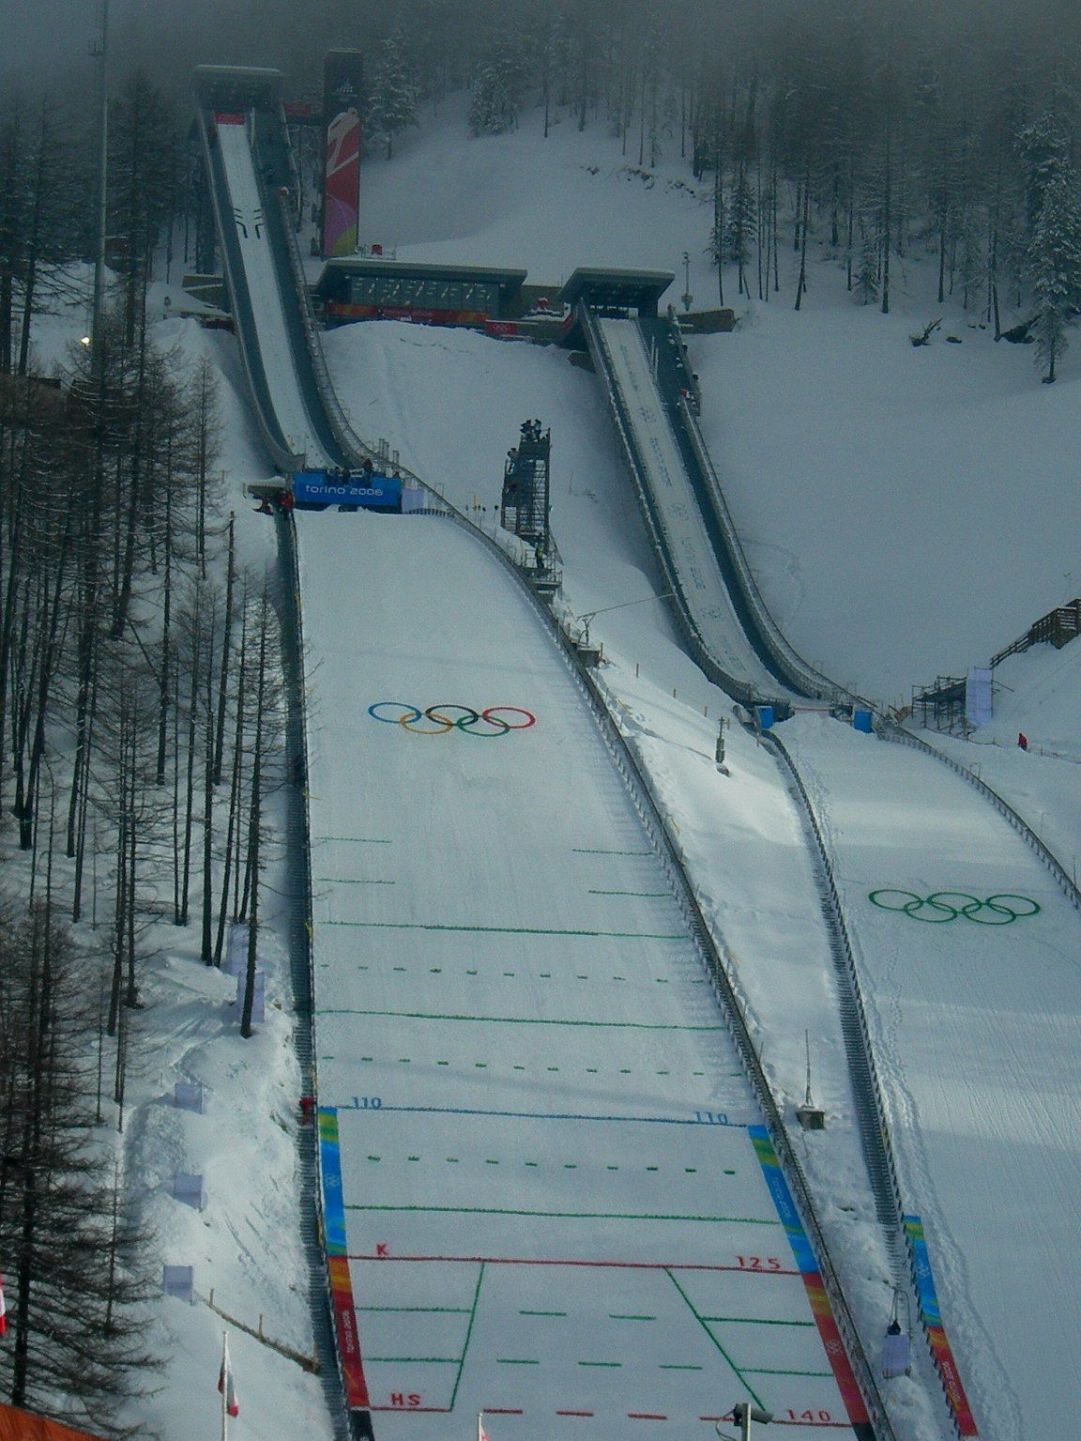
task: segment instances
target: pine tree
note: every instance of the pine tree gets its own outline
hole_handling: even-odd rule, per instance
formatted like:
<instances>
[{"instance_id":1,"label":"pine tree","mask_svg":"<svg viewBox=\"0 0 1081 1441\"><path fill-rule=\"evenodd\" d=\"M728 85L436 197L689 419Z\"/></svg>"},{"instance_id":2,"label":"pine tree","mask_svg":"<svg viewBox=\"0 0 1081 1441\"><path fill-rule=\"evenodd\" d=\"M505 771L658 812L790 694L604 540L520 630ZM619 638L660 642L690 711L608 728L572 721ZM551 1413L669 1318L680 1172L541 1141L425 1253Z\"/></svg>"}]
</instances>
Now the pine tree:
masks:
<instances>
[{"instance_id":1,"label":"pine tree","mask_svg":"<svg viewBox=\"0 0 1081 1441\"><path fill-rule=\"evenodd\" d=\"M1065 331L1068 319L1076 313L1081 296L1081 212L1071 171L1064 165L1044 184L1040 208L1034 228L1029 253L1033 292L1037 307L1032 330L1037 344L1037 363L1045 368L1044 383L1054 383L1057 361L1067 347Z\"/></svg>"},{"instance_id":2,"label":"pine tree","mask_svg":"<svg viewBox=\"0 0 1081 1441\"><path fill-rule=\"evenodd\" d=\"M481 62L475 74L468 118L470 133L474 136L503 133L516 128L520 112L520 100L523 80L521 59L517 49L507 42L502 42L488 58Z\"/></svg>"},{"instance_id":3,"label":"pine tree","mask_svg":"<svg viewBox=\"0 0 1081 1441\"><path fill-rule=\"evenodd\" d=\"M368 124L385 145L386 159L392 158L395 136L405 128L417 123L418 84L415 73L407 58L403 33L399 27L389 34L379 47L370 84L371 101L368 111Z\"/></svg>"}]
</instances>

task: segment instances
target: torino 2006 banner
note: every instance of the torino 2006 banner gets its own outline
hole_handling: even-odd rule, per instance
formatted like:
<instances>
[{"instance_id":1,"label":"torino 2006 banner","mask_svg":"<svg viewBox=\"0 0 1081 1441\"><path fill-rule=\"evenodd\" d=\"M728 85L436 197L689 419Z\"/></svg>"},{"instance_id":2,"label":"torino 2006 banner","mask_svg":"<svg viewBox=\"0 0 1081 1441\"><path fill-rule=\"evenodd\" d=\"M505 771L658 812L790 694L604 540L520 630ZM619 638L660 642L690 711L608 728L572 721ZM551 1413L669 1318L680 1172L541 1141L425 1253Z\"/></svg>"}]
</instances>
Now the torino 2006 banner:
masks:
<instances>
[{"instance_id":1,"label":"torino 2006 banner","mask_svg":"<svg viewBox=\"0 0 1081 1441\"><path fill-rule=\"evenodd\" d=\"M363 56L359 51L331 51L325 56L323 113L324 123L323 258L353 254L357 245L361 130L360 112L363 77Z\"/></svg>"}]
</instances>

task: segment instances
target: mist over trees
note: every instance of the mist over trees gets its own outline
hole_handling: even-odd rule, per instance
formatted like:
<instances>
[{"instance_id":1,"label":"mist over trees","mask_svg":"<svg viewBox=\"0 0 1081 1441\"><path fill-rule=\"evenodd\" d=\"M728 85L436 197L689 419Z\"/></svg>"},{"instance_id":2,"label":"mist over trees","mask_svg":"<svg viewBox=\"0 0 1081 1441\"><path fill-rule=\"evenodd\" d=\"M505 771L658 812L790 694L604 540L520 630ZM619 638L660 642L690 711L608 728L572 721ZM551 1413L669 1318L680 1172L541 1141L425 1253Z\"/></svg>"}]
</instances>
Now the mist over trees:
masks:
<instances>
[{"instance_id":1,"label":"mist over trees","mask_svg":"<svg viewBox=\"0 0 1081 1441\"><path fill-rule=\"evenodd\" d=\"M268 0L224 15L197 6L182 49L154 73L165 90L178 96L195 61L278 65L295 93L319 100L321 54L329 47L360 48L367 58L367 144L390 157L406 131L455 92L468 91L467 125L473 135L513 129L529 111L543 110L545 135L554 123L601 127L618 138L628 165L685 164L708 191L712 256L718 267L718 302L725 301L723 267L734 268L734 294L807 304L808 253L840 264L855 302L890 310L898 267L913 257L933 263L938 301L953 300L1000 332L1004 311L1028 324L1044 376L1051 380L1081 293L1076 257L1081 130L1081 8L1059 0L688 0L675 7L649 0L388 0L378 8L337 0L302 15L285 0ZM783 252L797 256L794 290L786 277ZM146 30L130 39L133 55L146 54Z\"/></svg>"},{"instance_id":2,"label":"mist over trees","mask_svg":"<svg viewBox=\"0 0 1081 1441\"><path fill-rule=\"evenodd\" d=\"M703 192L720 304L743 295L808 304L809 256L841 265L855 302L890 310L898 269L912 258L933 264L938 301L953 300L999 332L1022 322L1046 379L1051 380L1081 299L1078 269L1081 120L1081 8L1060 0L983 0L687 0L675 8L648 0L388 0L378 8L340 0L303 12L285 0L225 8L195 0L165 53L150 15L120 25L113 39L112 259L124 276L125 322L129 343L151 263L193 260L207 217L199 214L186 142L191 68L195 63L269 64L284 69L289 94L319 103L322 57L327 48L359 48L366 57L365 127L367 148L390 159L420 118L435 119L449 94L467 92L467 126L474 136L511 129L541 110L546 136L554 124L601 128L618 139L628 166L686 165ZM91 253L92 171L85 132L70 122L82 100L74 83L69 117L31 95L0 98L0 368L25 370L34 311L49 283L50 260ZM780 258L796 255L795 280Z\"/></svg>"}]
</instances>

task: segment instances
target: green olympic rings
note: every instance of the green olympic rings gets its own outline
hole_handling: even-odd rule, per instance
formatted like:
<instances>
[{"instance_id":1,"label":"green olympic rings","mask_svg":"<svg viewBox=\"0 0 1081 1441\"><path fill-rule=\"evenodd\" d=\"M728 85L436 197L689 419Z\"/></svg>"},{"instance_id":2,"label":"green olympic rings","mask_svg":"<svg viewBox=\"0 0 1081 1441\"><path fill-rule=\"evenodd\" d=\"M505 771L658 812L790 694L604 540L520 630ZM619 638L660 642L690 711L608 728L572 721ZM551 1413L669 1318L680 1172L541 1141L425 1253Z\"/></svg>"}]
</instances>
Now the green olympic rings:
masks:
<instances>
[{"instance_id":1,"label":"green olympic rings","mask_svg":"<svg viewBox=\"0 0 1081 1441\"><path fill-rule=\"evenodd\" d=\"M1013 893L998 893L983 899L964 892L939 891L923 897L911 891L891 888L882 888L869 893L868 900L881 909L903 913L911 919L930 924L945 924L962 917L981 925L1001 926L1037 914L1042 907L1032 898ZM900 903L890 898L901 898Z\"/></svg>"}]
</instances>

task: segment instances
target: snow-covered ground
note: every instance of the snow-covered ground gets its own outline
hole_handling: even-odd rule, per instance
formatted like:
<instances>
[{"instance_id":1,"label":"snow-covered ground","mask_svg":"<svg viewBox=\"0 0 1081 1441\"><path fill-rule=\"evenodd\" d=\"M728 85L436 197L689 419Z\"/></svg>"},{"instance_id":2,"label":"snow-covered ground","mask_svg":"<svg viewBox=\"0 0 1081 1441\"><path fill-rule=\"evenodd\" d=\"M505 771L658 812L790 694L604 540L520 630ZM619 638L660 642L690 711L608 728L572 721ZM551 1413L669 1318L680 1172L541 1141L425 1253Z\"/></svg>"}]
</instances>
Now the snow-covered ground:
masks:
<instances>
[{"instance_id":1,"label":"snow-covered ground","mask_svg":"<svg viewBox=\"0 0 1081 1441\"><path fill-rule=\"evenodd\" d=\"M1081 991L1071 970L1078 924L999 817L941 766L811 716L785 727L813 788L851 909L908 1204L926 1222L945 1320L982 1436L1027 1440L1068 1431L1077 1405L1072 1339L1078 1219L1077 1033ZM820 263L799 316L781 300L739 304L739 330L690 342L703 389L703 427L765 597L797 649L829 675L887 701L907 700L910 686L982 661L1077 589L1078 361L1069 354L1056 387L1040 387L1028 351L993 344L952 310L944 327L965 343L912 350L906 334L935 313L918 264L901 277L891 318L851 307L832 267ZM611 704L648 770L706 910L731 954L773 1084L790 1103L803 1099L805 1031L828 1131L802 1143L833 1245L872 1350L889 1314L891 1276L859 1172L826 950L799 825L771 760L738 728L728 732L729 777L717 774L712 748L726 701L683 656L657 593L662 589L620 462L598 383L558 352L388 323L335 331L326 346L342 399L362 436L388 436L405 463L491 526L506 452L524 418L539 415L553 431L553 525L562 556L567 616L593 612ZM416 737L366 716L378 698L422 704L419 692L372 691L432 669L440 591L455 596L452 629L499 704L523 704L505 648L509 613L501 587L455 543L405 556L396 537L437 535L439 523L331 515L299 518L307 567L326 549L324 587L308 618L310 645L329 659L310 676L314 746L353 754L373 818L420 835L431 865L406 869L414 913L447 903L435 830L483 808L486 759L466 736ZM300 1085L282 1014L247 1047L190 992L226 992L185 947L168 950L146 1027L169 1027L159 1076L147 1077L130 1129L130 1160L148 1176L199 1169L213 1182L201 1217L152 1187L163 1261L195 1260L197 1289L252 1324L262 1309L304 1350L304 1284L291 1185L289 1094ZM558 281L579 265L620 264L677 270L687 250L697 304L717 296L704 256L710 216L676 162L645 178L598 132L558 125L545 143L534 115L512 136L468 142L460 128L405 136L395 160L366 166L362 239L397 243L402 258L527 265L534 280ZM1081 699L1081 658L1040 648L1001 667L998 717L956 754L1004 792L1070 867L1081 808L1075 716ZM214 1423L218 1316L166 1300L157 1337L172 1360L145 1420L170 1441L192 1441ZM232 1333L245 1436L329 1435L317 1383L254 1339ZM224 464L247 555L258 564L271 550L272 522L247 514L241 487L262 472L237 398L240 370L228 339L170 320L161 336L221 365L228 438ZM873 908L866 893L880 886L1032 895L1042 911L1006 926L929 925ZM949 1432L918 1336L916 1378L889 1383L893 1415L903 1441ZM208 1083L207 1114L167 1124L154 1108L189 1073ZM346 880L398 880L328 852L326 872L336 896ZM468 1432L491 1393L469 1390L440 1434ZM569 736L547 763L556 797L581 763ZM427 1155L438 1138L415 1117L391 1143L405 1154ZM388 1079L416 1064L385 1029L379 1042ZM268 941L269 1005L287 1002L280 952ZM345 639L359 661L347 699L332 655ZM370 614L345 602L366 572L380 584ZM551 913L588 873L560 865ZM417 1333L401 1332L398 1355L464 1355L456 1331L444 1351L406 1351ZM538 1135L524 1124L500 1141L522 1158ZM428 937L399 964L443 966ZM494 754L542 739L538 729L495 739ZM263 1135L247 1164L237 1165L236 1135ZM717 1414L734 1400L727 1371L716 1375ZM405 1291L372 1304L432 1306ZM520 877L524 912L537 913L530 875ZM367 993L389 996L403 981L387 974ZM360 805L341 835L364 834ZM394 760L383 769L366 761L382 746ZM1031 739L1027 754L1010 744L1019 728Z\"/></svg>"}]
</instances>

